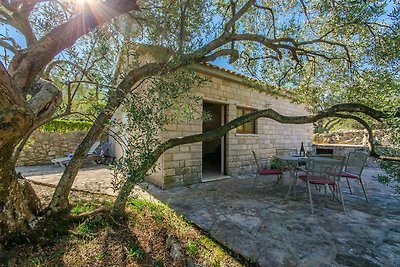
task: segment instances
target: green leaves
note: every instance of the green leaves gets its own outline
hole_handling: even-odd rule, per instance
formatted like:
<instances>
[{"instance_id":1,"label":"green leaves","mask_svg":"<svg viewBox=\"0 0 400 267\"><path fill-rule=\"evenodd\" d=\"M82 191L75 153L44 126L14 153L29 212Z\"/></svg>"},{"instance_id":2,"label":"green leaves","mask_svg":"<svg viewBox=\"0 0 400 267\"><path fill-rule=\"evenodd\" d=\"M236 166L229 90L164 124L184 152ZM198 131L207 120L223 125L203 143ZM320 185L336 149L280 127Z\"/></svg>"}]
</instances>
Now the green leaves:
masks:
<instances>
[{"instance_id":1,"label":"green leaves","mask_svg":"<svg viewBox=\"0 0 400 267\"><path fill-rule=\"evenodd\" d=\"M63 132L82 131L88 131L91 127L93 124L93 122L86 121L68 120L55 119L45 124L39 128L39 131L50 132Z\"/></svg>"}]
</instances>

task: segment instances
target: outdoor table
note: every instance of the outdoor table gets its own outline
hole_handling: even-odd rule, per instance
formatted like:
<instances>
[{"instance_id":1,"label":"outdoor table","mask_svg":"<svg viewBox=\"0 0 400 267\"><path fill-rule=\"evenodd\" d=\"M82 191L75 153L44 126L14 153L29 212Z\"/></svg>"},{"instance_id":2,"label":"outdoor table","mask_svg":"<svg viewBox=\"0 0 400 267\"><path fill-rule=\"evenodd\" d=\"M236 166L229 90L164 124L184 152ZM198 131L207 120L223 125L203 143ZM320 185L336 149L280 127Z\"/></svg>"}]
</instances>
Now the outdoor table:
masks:
<instances>
[{"instance_id":1,"label":"outdoor table","mask_svg":"<svg viewBox=\"0 0 400 267\"><path fill-rule=\"evenodd\" d=\"M306 156L302 157L294 155L283 155L281 156L276 156L276 158L282 161L286 161L288 164L290 177L289 182L289 188L286 197L287 199L292 189L296 185L297 179L298 163L301 162L307 162L309 158L310 159L317 161L327 162L325 161L333 162L338 162L339 160L332 158L323 157L315 156L308 157ZM294 190L294 196L296 199L296 190Z\"/></svg>"}]
</instances>

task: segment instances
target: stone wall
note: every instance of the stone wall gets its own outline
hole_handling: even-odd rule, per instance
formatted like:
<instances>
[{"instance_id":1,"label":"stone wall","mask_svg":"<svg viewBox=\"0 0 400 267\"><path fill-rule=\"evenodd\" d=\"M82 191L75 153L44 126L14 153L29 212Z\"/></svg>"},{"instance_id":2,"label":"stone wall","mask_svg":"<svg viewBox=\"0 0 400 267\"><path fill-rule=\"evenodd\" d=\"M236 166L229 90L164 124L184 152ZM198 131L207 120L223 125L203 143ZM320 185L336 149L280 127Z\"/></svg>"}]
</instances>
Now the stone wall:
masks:
<instances>
[{"instance_id":1,"label":"stone wall","mask_svg":"<svg viewBox=\"0 0 400 267\"><path fill-rule=\"evenodd\" d=\"M356 145L367 146L367 130L338 130L340 131L332 132L328 133L314 134L313 141L314 144L339 144ZM376 140L385 146L391 146L390 135L387 131L375 130L373 131L374 139Z\"/></svg>"},{"instance_id":2,"label":"stone wall","mask_svg":"<svg viewBox=\"0 0 400 267\"><path fill-rule=\"evenodd\" d=\"M340 130L335 132L318 134L314 134L313 141L314 144L313 147L314 152L318 152L318 150L331 151L333 154L338 155L346 156L349 152L358 151L362 151L368 153L369 151L367 143L367 130ZM390 133L386 131L378 130L373 130L374 139L384 146L389 146L393 145L390 138ZM376 165L373 159L369 158L367 162L367 166L371 167Z\"/></svg>"},{"instance_id":3,"label":"stone wall","mask_svg":"<svg viewBox=\"0 0 400 267\"><path fill-rule=\"evenodd\" d=\"M23 150L17 163L18 166L25 165L33 165L50 164L52 159L60 157L66 157L68 154L73 153L85 136L87 132L83 131L78 131L74 132L63 133L51 132L34 132L31 136L28 142Z\"/></svg>"}]
</instances>

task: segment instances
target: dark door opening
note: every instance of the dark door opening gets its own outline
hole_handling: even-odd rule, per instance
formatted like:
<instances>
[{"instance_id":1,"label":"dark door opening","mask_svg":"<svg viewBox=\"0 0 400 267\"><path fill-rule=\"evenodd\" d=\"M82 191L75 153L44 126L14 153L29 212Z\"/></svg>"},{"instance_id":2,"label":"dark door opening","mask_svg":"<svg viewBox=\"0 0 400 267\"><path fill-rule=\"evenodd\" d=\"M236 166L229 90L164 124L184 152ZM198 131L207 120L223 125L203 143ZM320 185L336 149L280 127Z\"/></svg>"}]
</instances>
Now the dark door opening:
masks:
<instances>
[{"instance_id":1,"label":"dark door opening","mask_svg":"<svg viewBox=\"0 0 400 267\"><path fill-rule=\"evenodd\" d=\"M218 179L224 177L224 168L225 162L224 158L225 152L224 137L219 139L205 142L202 143L202 173L203 181L206 181ZM203 121L203 133L209 131L214 130L224 124L225 120L225 106L221 104L212 103L208 102L203 102L203 111L208 112L212 116L211 120Z\"/></svg>"}]
</instances>

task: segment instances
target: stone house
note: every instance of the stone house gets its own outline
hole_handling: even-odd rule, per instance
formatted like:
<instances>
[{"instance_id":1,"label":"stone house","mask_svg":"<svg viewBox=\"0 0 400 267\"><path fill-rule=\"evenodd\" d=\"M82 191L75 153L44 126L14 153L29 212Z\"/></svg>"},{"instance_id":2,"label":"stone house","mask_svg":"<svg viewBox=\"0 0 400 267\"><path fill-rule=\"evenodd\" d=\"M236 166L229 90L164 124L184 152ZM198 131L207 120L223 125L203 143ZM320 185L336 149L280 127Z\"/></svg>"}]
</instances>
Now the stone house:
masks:
<instances>
[{"instance_id":1,"label":"stone house","mask_svg":"<svg viewBox=\"0 0 400 267\"><path fill-rule=\"evenodd\" d=\"M265 157L273 156L277 148L299 148L302 141L306 149L311 149L313 129L312 124L295 125L281 124L270 119L262 118L230 131L223 138L214 141L184 145L176 147L165 152L159 160L159 171L146 179L162 188L167 188L196 183L228 176L240 175L255 171L256 165L252 154L252 150ZM292 102L289 97L277 92L276 88L257 85L245 76L210 64L193 66L190 68L200 75L206 77L209 81L205 85L192 89L194 94L200 97L203 101L199 109L211 113L213 119L209 121L196 120L188 123L172 124L167 125L162 137L166 140L173 138L196 134L212 130L250 111L271 108L285 115L308 115L306 107ZM123 149L115 142L112 151L117 158L123 156ZM120 112L116 114L114 118L123 121L125 116Z\"/></svg>"}]
</instances>

